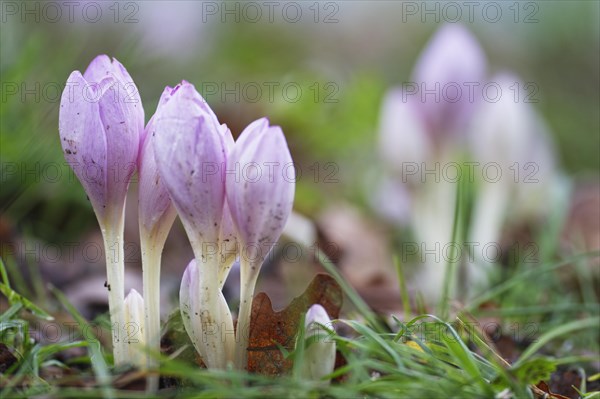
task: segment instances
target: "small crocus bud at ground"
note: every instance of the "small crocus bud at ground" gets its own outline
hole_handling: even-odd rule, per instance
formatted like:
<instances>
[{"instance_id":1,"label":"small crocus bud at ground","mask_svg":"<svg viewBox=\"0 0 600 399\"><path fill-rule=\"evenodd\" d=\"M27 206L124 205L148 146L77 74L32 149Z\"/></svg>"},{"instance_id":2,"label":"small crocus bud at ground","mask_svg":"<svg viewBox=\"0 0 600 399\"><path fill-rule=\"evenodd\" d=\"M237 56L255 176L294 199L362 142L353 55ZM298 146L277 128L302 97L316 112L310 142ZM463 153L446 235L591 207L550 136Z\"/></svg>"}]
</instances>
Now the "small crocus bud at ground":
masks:
<instances>
[{"instance_id":1,"label":"small crocus bud at ground","mask_svg":"<svg viewBox=\"0 0 600 399\"><path fill-rule=\"evenodd\" d=\"M140 294L133 288L124 300L125 305L124 314L126 337L125 335L126 351L126 362L136 366L142 369L146 367L146 356L144 352L145 342L145 333L144 300Z\"/></svg>"},{"instance_id":2,"label":"small crocus bud at ground","mask_svg":"<svg viewBox=\"0 0 600 399\"><path fill-rule=\"evenodd\" d=\"M156 113L150 120L140 141L140 152L138 158L138 174L139 178L138 207L143 276L143 288L145 301L146 329L146 341L150 349L156 353L160 352L160 294L160 276L162 251L169 232L176 217L176 211L157 169L153 147L153 135L154 123L156 116L171 97L172 88L167 87L160 98ZM154 376L149 376L147 385L148 391L155 391L158 387L158 379ZM147 356L147 365L149 369L155 366L156 362L152 356Z\"/></svg>"},{"instance_id":3,"label":"small crocus bud at ground","mask_svg":"<svg viewBox=\"0 0 600 399\"><path fill-rule=\"evenodd\" d=\"M183 224L192 247L197 264L201 271L197 273L199 302L204 305L201 314L204 322L211 326L227 325L232 315L223 312L219 303L220 290L219 275L221 268L220 243L223 214L225 203L225 183L221 173L226 161L226 150L222 128L213 112L191 83L183 82L171 91L171 97L161 109L154 122L153 134L154 138L153 147L158 171ZM225 368L228 361L225 341L220 334L206 334L200 344L205 346L203 358L208 368Z\"/></svg>"},{"instance_id":4,"label":"small crocus bud at ground","mask_svg":"<svg viewBox=\"0 0 600 399\"><path fill-rule=\"evenodd\" d=\"M109 291L109 305L112 325L118 330L113 333L114 358L117 365L125 360L123 339L124 263L123 249L124 207L130 179L135 170L139 147L139 140L144 127L144 112L137 88L126 70L117 60L101 55L94 59L83 75L78 71L72 72L62 95L59 114L59 128L61 143L67 161L82 185L93 207L102 231L105 247L107 267L107 287Z\"/></svg>"},{"instance_id":5,"label":"small crocus bud at ground","mask_svg":"<svg viewBox=\"0 0 600 399\"><path fill-rule=\"evenodd\" d=\"M455 134L466 135L466 124L473 113L481 92L481 81L484 77L487 63L483 52L478 42L466 28L459 24L446 24L438 30L423 51L415 66L412 76L412 84L405 87L421 103L419 109L430 132L436 135Z\"/></svg>"},{"instance_id":6,"label":"small crocus bud at ground","mask_svg":"<svg viewBox=\"0 0 600 399\"><path fill-rule=\"evenodd\" d=\"M295 187L295 180L291 155L281 128L277 126L271 126L265 117L250 124L242 133L229 155L227 164L228 170L244 170L245 173L227 174L227 201L241 246L240 259L240 281L241 285L240 306L236 335L237 344L235 362L237 368L242 369L246 367L247 359L248 329L253 295L259 270L266 256L281 234L292 209Z\"/></svg>"},{"instance_id":7,"label":"small crocus bud at ground","mask_svg":"<svg viewBox=\"0 0 600 399\"><path fill-rule=\"evenodd\" d=\"M308 344L305 349L302 367L302 374L303 378L317 381L321 381L324 377L332 373L334 369L336 356L336 346L335 341L331 339L329 329L331 329L331 321L325 309L320 304L315 304L310 307L305 318L305 340Z\"/></svg>"},{"instance_id":8,"label":"small crocus bud at ground","mask_svg":"<svg viewBox=\"0 0 600 399\"><path fill-rule=\"evenodd\" d=\"M225 339L227 359L231 360L233 358L234 344L233 340L227 338L232 336L234 331L232 318L226 301L221 291L219 291L219 303L220 311L227 316L224 319L224 324L217 326L206 321L198 283L202 280L199 275L202 271L197 265L196 260L192 260L188 265L183 276L180 288L180 311L184 327L190 339L201 358L206 363L209 356L207 352L207 346L203 343L209 335L215 335Z\"/></svg>"}]
</instances>

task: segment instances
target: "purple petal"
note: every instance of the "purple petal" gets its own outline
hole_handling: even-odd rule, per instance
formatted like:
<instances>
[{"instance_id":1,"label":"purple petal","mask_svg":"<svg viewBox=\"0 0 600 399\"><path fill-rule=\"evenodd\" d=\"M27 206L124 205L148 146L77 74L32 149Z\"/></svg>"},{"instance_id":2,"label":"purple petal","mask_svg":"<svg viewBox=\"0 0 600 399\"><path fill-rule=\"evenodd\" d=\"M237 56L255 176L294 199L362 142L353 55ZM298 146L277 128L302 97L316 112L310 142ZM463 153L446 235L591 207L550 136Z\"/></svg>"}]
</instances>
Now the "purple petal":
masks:
<instances>
[{"instance_id":1,"label":"purple petal","mask_svg":"<svg viewBox=\"0 0 600 399\"><path fill-rule=\"evenodd\" d=\"M176 212L166 188L158 171L153 148L153 142L155 138L152 134L154 127L154 120L160 109L167 102L161 97L156 114L153 116L148 124L138 159L139 191L139 205L138 209L140 225L140 228L149 233L158 228L165 228L169 230L176 216Z\"/></svg>"},{"instance_id":2,"label":"purple petal","mask_svg":"<svg viewBox=\"0 0 600 399\"><path fill-rule=\"evenodd\" d=\"M230 209L239 237L246 246L253 245L268 249L279 239L292 208L295 188L295 177L293 172L292 159L283 133L278 126L269 127L267 119L261 119L249 125L242 133L228 159L228 170L236 169L239 173L227 174L227 198ZM267 251L262 250L262 255L266 256Z\"/></svg>"},{"instance_id":3,"label":"purple petal","mask_svg":"<svg viewBox=\"0 0 600 399\"><path fill-rule=\"evenodd\" d=\"M140 135L137 125L128 118L128 109L124 105L125 98L120 90L113 90L118 84L118 82L103 93L98 102L100 119L103 127L106 140L107 186L107 204L123 204L125 199L130 180L135 170L138 156Z\"/></svg>"},{"instance_id":4,"label":"purple petal","mask_svg":"<svg viewBox=\"0 0 600 399\"><path fill-rule=\"evenodd\" d=\"M61 143L66 159L81 183L92 204L98 218L102 220L106 214L107 196L107 143L97 101L89 101L97 96L97 88L89 86L79 71L75 71L69 76L66 87L62 94L59 115L59 128Z\"/></svg>"},{"instance_id":5,"label":"purple petal","mask_svg":"<svg viewBox=\"0 0 600 399\"><path fill-rule=\"evenodd\" d=\"M127 119L129 124L136 127L139 133L143 132L145 116L138 88L125 68L119 61L114 58L112 60L106 55L98 55L89 65L84 74L86 81L90 83L97 83L107 76L112 76L120 83L113 89L120 92L117 94L122 98L123 106L126 110Z\"/></svg>"},{"instance_id":6,"label":"purple petal","mask_svg":"<svg viewBox=\"0 0 600 399\"><path fill-rule=\"evenodd\" d=\"M155 133L154 149L158 170L189 235L204 242L216 242L219 233L223 210L225 194L225 186L220 173L226 159L225 149L218 122L202 98L191 84L185 82L176 89L155 120Z\"/></svg>"},{"instance_id":7,"label":"purple petal","mask_svg":"<svg viewBox=\"0 0 600 399\"><path fill-rule=\"evenodd\" d=\"M419 170L421 163L427 160L432 150L430 140L420 114L416 109L419 105L413 97L398 89L392 89L387 94L383 101L380 114L379 131L379 151L383 159L404 182L409 176L407 172L409 165ZM419 178L420 176L410 174L411 178Z\"/></svg>"},{"instance_id":8,"label":"purple petal","mask_svg":"<svg viewBox=\"0 0 600 399\"><path fill-rule=\"evenodd\" d=\"M422 103L420 108L430 131L436 134L460 133L464 135L465 125L473 111L479 96L475 95L470 96L469 84L480 84L473 89L481 91L481 82L484 77L486 68L486 60L483 52L477 41L466 28L458 24L447 24L438 30L423 51L413 71L413 81L419 87L417 96ZM431 91L436 94L426 94Z\"/></svg>"}]
</instances>

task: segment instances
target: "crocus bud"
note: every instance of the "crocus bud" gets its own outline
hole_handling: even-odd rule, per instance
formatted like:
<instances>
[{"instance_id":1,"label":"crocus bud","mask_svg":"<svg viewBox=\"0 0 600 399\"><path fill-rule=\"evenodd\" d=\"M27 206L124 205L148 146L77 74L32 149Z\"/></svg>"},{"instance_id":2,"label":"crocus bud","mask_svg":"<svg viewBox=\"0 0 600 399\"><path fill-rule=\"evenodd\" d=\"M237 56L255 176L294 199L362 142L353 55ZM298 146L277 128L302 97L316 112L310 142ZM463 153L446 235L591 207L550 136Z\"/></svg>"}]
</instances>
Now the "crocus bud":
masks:
<instances>
[{"instance_id":1,"label":"crocus bud","mask_svg":"<svg viewBox=\"0 0 600 399\"><path fill-rule=\"evenodd\" d=\"M310 307L305 318L305 337L308 341L308 345L305 349L302 367L302 376L306 379L320 381L326 376L332 373L334 369L336 356L336 344L330 337L330 332L325 328L330 328L331 321L325 309L320 304L315 304Z\"/></svg>"},{"instance_id":2,"label":"crocus bud","mask_svg":"<svg viewBox=\"0 0 600 399\"><path fill-rule=\"evenodd\" d=\"M383 159L390 167L396 176L404 183L409 181L420 180L420 172L421 164L427 160L431 152L431 144L424 124L417 108L421 105L418 100L399 89L392 89L386 94L381 107L379 125L379 151Z\"/></svg>"},{"instance_id":3,"label":"crocus bud","mask_svg":"<svg viewBox=\"0 0 600 399\"><path fill-rule=\"evenodd\" d=\"M123 331L124 321L124 263L123 248L124 210L126 195L131 177L135 170L139 149L139 142L144 126L144 113L138 90L126 70L117 60L102 55L95 58L83 75L78 71L72 72L62 95L59 116L59 132L66 159L80 181L93 207L101 228L105 247L107 270L107 288L109 292L109 304L111 323L117 329L112 333L115 364L126 362L126 349Z\"/></svg>"},{"instance_id":4,"label":"crocus bud","mask_svg":"<svg viewBox=\"0 0 600 399\"><path fill-rule=\"evenodd\" d=\"M155 139L153 134L156 116L170 99L173 88L167 87L162 94L155 114L150 120L140 141L140 151L138 159L139 189L139 207L138 207L140 230L147 235L166 235L168 232L176 216L175 208L172 205L170 197L158 171L154 154L153 143Z\"/></svg>"},{"instance_id":5,"label":"crocus bud","mask_svg":"<svg viewBox=\"0 0 600 399\"><path fill-rule=\"evenodd\" d=\"M250 124L242 133L228 157L227 165L228 171L235 170L237 173L228 173L226 178L227 192L227 201L241 246L240 261L240 307L236 335L237 346L235 353L235 364L238 369L244 369L247 365L247 356L248 332L253 295L260 268L268 252L280 237L292 208L295 188L295 177L291 156L281 128L270 125L265 117Z\"/></svg>"},{"instance_id":6,"label":"crocus bud","mask_svg":"<svg viewBox=\"0 0 600 399\"><path fill-rule=\"evenodd\" d=\"M531 105L518 98L519 92L512 89L525 87L518 77L507 73L495 75L492 80L501 88L501 95L497 102L487 102L483 104L474 119L470 137L471 150L475 161L486 166L484 179L478 182L478 190L472 217L470 232L470 241L477 241L484 246L498 243L507 220L522 220L542 215L550 211L555 199L554 151L544 124ZM481 255L481 251L476 251L475 260L466 264L468 269L466 286L473 287L484 285L493 261Z\"/></svg>"},{"instance_id":7,"label":"crocus bud","mask_svg":"<svg viewBox=\"0 0 600 399\"><path fill-rule=\"evenodd\" d=\"M226 159L225 148L217 119L204 100L191 84L184 81L172 90L171 97L162 108L155 121L154 130L154 150L158 170L188 234L197 258L201 258L202 246L216 243L219 236L225 197L225 187L221 171Z\"/></svg>"},{"instance_id":8,"label":"crocus bud","mask_svg":"<svg viewBox=\"0 0 600 399\"><path fill-rule=\"evenodd\" d=\"M146 314L146 341L150 349L156 353L160 352L160 288L160 275L162 251L169 232L176 217L176 211L157 168L153 146L155 138L153 134L155 121L158 114L171 97L172 88L167 87L161 96L155 115L150 119L140 143L140 153L138 159L138 173L139 177L138 208L141 250L142 254L143 284ZM158 390L158 377L149 374L147 382L147 389L151 392ZM156 365L157 361L148 355L147 364L150 369Z\"/></svg>"},{"instance_id":9,"label":"crocus bud","mask_svg":"<svg viewBox=\"0 0 600 399\"><path fill-rule=\"evenodd\" d=\"M206 319L206 315L201 298L199 281L201 281L199 274L203 272L197 265L196 260L192 260L188 265L183 276L180 288L180 311L184 327L191 341L202 360L206 363L210 356L209 352L210 348L206 346L207 336L212 335L216 335L225 339L226 352L228 360L232 361L234 348L233 335L234 331L232 318L226 301L221 291L219 291L219 306L222 313L226 315L224 324L218 325Z\"/></svg>"},{"instance_id":10,"label":"crocus bud","mask_svg":"<svg viewBox=\"0 0 600 399\"><path fill-rule=\"evenodd\" d=\"M153 146L158 170L188 235L198 266L203 269L197 275L196 282L199 288L195 290L199 303L204 307L198 312L206 326L218 328L232 323L230 312L224 312L219 301L220 294L219 274L222 269L222 260L220 254L223 213L225 206L225 184L222 174L226 161L225 134L215 115L192 85L187 82L183 82L172 90L170 99L162 108L155 121ZM201 344L205 346L201 354L207 367L224 369L230 360L226 343L216 331L204 334Z\"/></svg>"},{"instance_id":11,"label":"crocus bud","mask_svg":"<svg viewBox=\"0 0 600 399\"><path fill-rule=\"evenodd\" d=\"M279 126L270 126L266 117L251 123L241 134L228 159L228 169L238 168L242 173L227 174L227 199L235 226L244 250L250 258L257 257L253 262L260 265L268 252L280 237L292 208L295 189L295 179L293 163L283 132Z\"/></svg>"},{"instance_id":12,"label":"crocus bud","mask_svg":"<svg viewBox=\"0 0 600 399\"><path fill-rule=\"evenodd\" d=\"M144 351L145 341L144 304L144 300L140 294L133 288L124 300L125 306L124 310L125 318L125 331L126 333L125 340L127 351L127 362L141 368L146 367L146 357Z\"/></svg>"},{"instance_id":13,"label":"crocus bud","mask_svg":"<svg viewBox=\"0 0 600 399\"><path fill-rule=\"evenodd\" d=\"M411 87L412 91L418 91L414 95L423 104L419 109L423 116L429 131L435 135L456 133L466 135L466 123L473 113L477 99L476 90L481 90L480 83L485 74L486 60L482 50L476 40L464 26L457 24L446 24L436 32L422 53L413 71L412 82L416 87Z\"/></svg>"},{"instance_id":14,"label":"crocus bud","mask_svg":"<svg viewBox=\"0 0 600 399\"><path fill-rule=\"evenodd\" d=\"M62 95L59 116L59 130L65 157L86 191L101 225L106 225L121 217L130 179L135 169L138 154L139 140L144 124L144 112L136 86L123 66L116 60L111 61L105 54L95 58L83 75L78 71L72 72Z\"/></svg>"}]
</instances>

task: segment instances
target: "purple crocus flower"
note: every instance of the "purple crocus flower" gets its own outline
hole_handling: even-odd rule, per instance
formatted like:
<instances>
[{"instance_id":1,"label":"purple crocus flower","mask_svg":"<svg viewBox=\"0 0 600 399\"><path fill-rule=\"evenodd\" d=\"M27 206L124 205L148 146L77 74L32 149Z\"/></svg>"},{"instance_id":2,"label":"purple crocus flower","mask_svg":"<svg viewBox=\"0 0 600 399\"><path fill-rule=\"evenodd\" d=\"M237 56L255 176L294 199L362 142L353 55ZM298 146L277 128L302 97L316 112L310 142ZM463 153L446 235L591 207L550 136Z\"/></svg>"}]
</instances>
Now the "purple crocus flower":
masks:
<instances>
[{"instance_id":1,"label":"purple crocus flower","mask_svg":"<svg viewBox=\"0 0 600 399\"><path fill-rule=\"evenodd\" d=\"M115 364L126 362L126 348L124 344L124 272L123 248L124 210L127 191L131 177L134 172L138 154L140 136L144 125L144 113L138 90L125 68L115 59L111 60L107 55L100 55L93 60L83 75L78 71L72 72L62 95L59 114L59 128L61 143L66 159L81 183L92 205L102 231L106 250L107 274L107 287L109 291L109 305L112 325L116 327L113 336L113 341Z\"/></svg>"},{"instance_id":2,"label":"purple crocus flower","mask_svg":"<svg viewBox=\"0 0 600 399\"><path fill-rule=\"evenodd\" d=\"M100 55L93 60L83 75L78 71L72 72L68 79L66 87L62 94L59 115L59 130L65 157L83 186L92 204L101 225L114 222L122 217L122 210L131 176L135 170L140 136L143 132L144 120L144 112L137 88L123 66L115 59L111 60L105 55Z\"/></svg>"},{"instance_id":3,"label":"purple crocus flower","mask_svg":"<svg viewBox=\"0 0 600 399\"><path fill-rule=\"evenodd\" d=\"M248 329L253 295L257 277L261 266L267 254L279 238L292 209L295 187L295 178L291 155L281 128L277 126L271 126L265 117L252 123L243 131L230 154L227 166L229 172L235 169L236 173L227 173L227 200L241 245L240 271L241 277L240 309L236 333L237 348L235 364L240 369L245 368L247 360Z\"/></svg>"},{"instance_id":4,"label":"purple crocus flower","mask_svg":"<svg viewBox=\"0 0 600 399\"><path fill-rule=\"evenodd\" d=\"M202 243L213 244L218 240L225 198L225 187L221 172L226 160L226 150L220 130L221 128L214 114L192 84L184 81L173 89L170 100L165 104L155 122L154 133L154 150L158 170L185 227L193 247L201 250ZM209 255L197 253L200 263Z\"/></svg>"},{"instance_id":5,"label":"purple crocus flower","mask_svg":"<svg viewBox=\"0 0 600 399\"><path fill-rule=\"evenodd\" d=\"M156 163L153 147L153 142L155 138L153 134L155 121L161 110L171 97L172 88L167 87L162 94L155 114L150 120L140 141L140 151L138 159L139 190L138 208L141 250L142 254L143 282L144 295L146 335L145 339L149 347L156 352L160 352L160 295L160 276L162 251L169 232L176 217L176 211L160 175ZM155 391L158 387L158 379L151 375L148 379L148 391ZM146 356L147 367L151 368L157 364L151 356Z\"/></svg>"},{"instance_id":6,"label":"purple crocus flower","mask_svg":"<svg viewBox=\"0 0 600 399\"><path fill-rule=\"evenodd\" d=\"M198 299L204 306L202 311L198 312L203 324L209 323L210 328L218 328L228 324L231 315L222 311L218 299L220 294L219 275L223 267L223 259L219 255L221 246L223 217L225 206L225 183L221 173L226 164L226 149L224 129L219 123L214 113L195 89L193 85L184 81L171 91L171 97L161 109L156 118L153 133L153 146L158 171L184 226L192 247L199 270L197 274ZM205 355L204 361L209 368L225 368L229 360L226 344L217 333L204 336L202 343L205 347L200 353Z\"/></svg>"},{"instance_id":7,"label":"purple crocus flower","mask_svg":"<svg viewBox=\"0 0 600 399\"><path fill-rule=\"evenodd\" d=\"M415 96L419 98L421 103L418 108L429 131L434 135L455 134L466 135L466 125L476 106L482 89L481 83L486 71L486 58L477 41L466 28L459 24L446 24L437 31L421 54L413 71L412 81L417 87L418 92Z\"/></svg>"}]
</instances>

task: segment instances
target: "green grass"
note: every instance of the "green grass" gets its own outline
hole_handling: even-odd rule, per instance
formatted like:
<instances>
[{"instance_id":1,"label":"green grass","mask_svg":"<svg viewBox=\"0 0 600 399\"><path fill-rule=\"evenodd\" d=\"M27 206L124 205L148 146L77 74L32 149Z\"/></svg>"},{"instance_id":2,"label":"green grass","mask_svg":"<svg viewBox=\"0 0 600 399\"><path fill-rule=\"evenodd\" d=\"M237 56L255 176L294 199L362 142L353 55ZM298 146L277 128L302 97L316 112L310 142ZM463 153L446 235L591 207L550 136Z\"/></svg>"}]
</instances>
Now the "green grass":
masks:
<instances>
[{"instance_id":1,"label":"green grass","mask_svg":"<svg viewBox=\"0 0 600 399\"><path fill-rule=\"evenodd\" d=\"M591 307L582 307L564 323L565 306L549 305L542 309L504 314L507 319L524 317L529 320L539 319L540 323L534 340L522 353L518 361L509 366L490 346L470 317L477 314L477 304L483 300L499 300L506 291L520 284L526 284L577 260L599 256L593 253L541 267L534 273L529 270L522 271L494 290L489 291L451 321L423 313L406 321L396 318L386 321L374 314L326 257L321 256L322 264L338 281L353 306L348 318L334 321L336 325L345 325L346 336L332 335L347 364L335 370L332 377L343 379L325 387L313 381L304 381L295 373L275 378L232 371L214 371L201 369L182 353L191 349L191 343L180 342L175 354L162 356L160 373L176 381L175 386L160 392L160 397L234 397L238 398L323 397L343 398L352 397L396 398L401 397L453 397L470 398L493 397L508 389L517 397L532 397L529 386L543 379L547 380L558 365L577 365L584 370L594 358L589 353L598 354L597 340L598 310ZM18 363L1 377L3 398L45 395L58 398L117 397L131 398L146 397L145 393L114 388L112 383L128 370L111 370L111 357L98 339L92 336L70 342L59 342L42 346L28 336L28 324L51 317L50 313L10 287L4 263L0 263L2 290L8 293L10 307L0 317L0 340L19 352ZM88 356L78 360L79 377L96 381L85 389L58 386L53 380L43 380L39 371L49 365L74 368L76 363L62 364L54 358L56 354L73 347L86 347ZM51 288L55 302L76 321L80 331L89 324L57 289ZM298 353L288 353L295 361L294 369L299 371L303 356L302 345L298 345ZM582 383L581 394L587 397L586 386ZM568 353L559 348L570 346ZM595 340L595 346L588 345Z\"/></svg>"}]
</instances>

